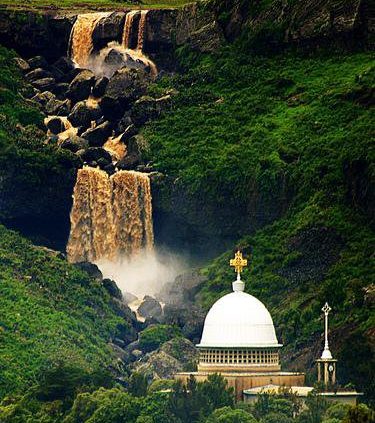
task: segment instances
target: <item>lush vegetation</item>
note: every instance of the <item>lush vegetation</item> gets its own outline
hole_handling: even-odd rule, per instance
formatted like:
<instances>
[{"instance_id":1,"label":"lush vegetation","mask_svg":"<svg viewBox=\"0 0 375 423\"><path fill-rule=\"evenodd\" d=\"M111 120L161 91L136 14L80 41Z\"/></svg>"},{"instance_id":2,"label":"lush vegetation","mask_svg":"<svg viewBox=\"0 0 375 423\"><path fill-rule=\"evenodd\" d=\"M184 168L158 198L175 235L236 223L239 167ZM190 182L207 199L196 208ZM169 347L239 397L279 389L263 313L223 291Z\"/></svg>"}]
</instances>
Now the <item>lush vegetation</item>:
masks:
<instances>
[{"instance_id":1,"label":"lush vegetation","mask_svg":"<svg viewBox=\"0 0 375 423\"><path fill-rule=\"evenodd\" d=\"M139 334L139 344L142 350L147 352L152 351L158 348L159 346L177 336L181 336L181 332L177 327L169 325L163 325L160 324L156 325L152 325L148 327Z\"/></svg>"},{"instance_id":2,"label":"lush vegetation","mask_svg":"<svg viewBox=\"0 0 375 423\"><path fill-rule=\"evenodd\" d=\"M188 0L162 0L158 1L146 0L141 1L139 0L86 0L78 1L80 0L26 0L14 2L13 0L0 0L0 6L7 7L14 9L43 9L50 8L86 10L96 10L103 9L107 10L123 8L157 8L180 7L188 3Z\"/></svg>"},{"instance_id":3,"label":"lush vegetation","mask_svg":"<svg viewBox=\"0 0 375 423\"><path fill-rule=\"evenodd\" d=\"M25 388L37 384L52 371L51 381L55 382L54 369L69 369L70 377L74 378L75 369L79 369L80 379L83 385L91 384L86 380L100 378L101 371L112 363L113 358L107 343L112 336L116 336L117 325L124 322L117 314L108 294L98 281L93 280L84 272L71 265L51 251L36 247L15 233L0 226L0 378L0 397L17 393L24 392ZM59 380L64 385L64 376Z\"/></svg>"},{"instance_id":4,"label":"lush vegetation","mask_svg":"<svg viewBox=\"0 0 375 423\"><path fill-rule=\"evenodd\" d=\"M374 363L370 335L374 322L373 297L374 270L371 247L375 242L369 198L362 198L349 186L357 177L363 192L369 192L374 172L374 151L371 134L373 111L370 106L374 84L374 62L371 53L313 53L308 56L291 52L269 56L251 53L242 44L205 57L181 50L181 61L186 71L182 76L164 80L153 88L157 94L172 87L178 90L173 109L145 130L156 165L190 195L191 204L204 198L206 204L214 204L216 216L224 227L235 222L243 238L237 243L250 258L250 273L246 271L247 290L263 300L272 311L280 339L285 345L285 357L295 356L306 355L300 366L305 369L306 359L313 364L312 345L320 350L322 329L321 308L326 300L332 305L332 349L339 359L340 378L343 383L354 382L373 398ZM220 257L204 270L208 278L196 298L207 308L219 297L231 289L232 270L227 267L232 251ZM255 232L247 220L259 198L269 199L268 206L285 207L282 217L272 224ZM358 165L358 172L347 173L354 163ZM285 201L276 200L281 191ZM228 222L223 219L223 210L229 210L226 215Z\"/></svg>"},{"instance_id":5,"label":"lush vegetation","mask_svg":"<svg viewBox=\"0 0 375 423\"><path fill-rule=\"evenodd\" d=\"M17 228L26 227L25 231L39 243L55 246L65 241L68 216L71 205L71 194L75 179L75 174L78 163L77 158L68 151L57 149L56 145L44 143L46 136L43 130L43 118L39 110L25 100L23 96L30 97L30 86L26 85L15 62L15 53L0 46L0 175L2 182L2 200L0 206L0 220L4 222L17 222Z\"/></svg>"},{"instance_id":6,"label":"lush vegetation","mask_svg":"<svg viewBox=\"0 0 375 423\"><path fill-rule=\"evenodd\" d=\"M95 389L81 386L81 392L77 394L73 401L59 377L54 383L43 381L35 390L17 398L4 400L0 406L0 421L4 423L33 422L56 423L166 423L325 423L370 423L374 417L374 412L364 404L354 408L344 404L330 404L314 394L310 395L303 410L301 401L293 394L287 390L273 393L263 393L259 395L256 402L249 404L241 403L234 404L233 391L227 388L225 380L221 376L212 374L206 382L198 382L192 377L185 386L180 383L173 382L167 390L154 391L147 388L141 395L135 395L131 389L125 389L119 386ZM41 391L50 393L48 398L40 395ZM140 391L134 385L133 390Z\"/></svg>"}]
</instances>

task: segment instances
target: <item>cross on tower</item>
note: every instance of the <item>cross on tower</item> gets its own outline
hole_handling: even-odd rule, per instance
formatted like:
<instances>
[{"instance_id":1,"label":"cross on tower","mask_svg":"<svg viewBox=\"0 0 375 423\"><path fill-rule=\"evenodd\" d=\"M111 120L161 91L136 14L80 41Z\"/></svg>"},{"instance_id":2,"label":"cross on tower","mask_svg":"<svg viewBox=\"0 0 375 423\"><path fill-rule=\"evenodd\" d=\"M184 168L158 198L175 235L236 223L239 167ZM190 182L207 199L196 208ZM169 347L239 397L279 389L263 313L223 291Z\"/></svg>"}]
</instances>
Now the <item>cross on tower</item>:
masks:
<instances>
[{"instance_id":1,"label":"cross on tower","mask_svg":"<svg viewBox=\"0 0 375 423\"><path fill-rule=\"evenodd\" d=\"M321 358L317 360L318 368L318 382L323 381L324 385L327 387L336 383L336 366L337 360L333 358L331 352L329 348L328 339L328 317L331 310L332 310L326 301L321 310L323 311L325 320L325 340L324 349L322 353Z\"/></svg>"},{"instance_id":2,"label":"cross on tower","mask_svg":"<svg viewBox=\"0 0 375 423\"><path fill-rule=\"evenodd\" d=\"M326 302L322 309L322 310L327 317L329 313L332 310L330 306L329 306L327 302Z\"/></svg>"},{"instance_id":3,"label":"cross on tower","mask_svg":"<svg viewBox=\"0 0 375 423\"><path fill-rule=\"evenodd\" d=\"M240 280L240 275L243 270L243 268L247 266L247 259L243 259L243 257L241 251L238 250L235 254L235 255L234 259L231 259L230 262L230 266L234 268L237 274L237 280Z\"/></svg>"}]
</instances>

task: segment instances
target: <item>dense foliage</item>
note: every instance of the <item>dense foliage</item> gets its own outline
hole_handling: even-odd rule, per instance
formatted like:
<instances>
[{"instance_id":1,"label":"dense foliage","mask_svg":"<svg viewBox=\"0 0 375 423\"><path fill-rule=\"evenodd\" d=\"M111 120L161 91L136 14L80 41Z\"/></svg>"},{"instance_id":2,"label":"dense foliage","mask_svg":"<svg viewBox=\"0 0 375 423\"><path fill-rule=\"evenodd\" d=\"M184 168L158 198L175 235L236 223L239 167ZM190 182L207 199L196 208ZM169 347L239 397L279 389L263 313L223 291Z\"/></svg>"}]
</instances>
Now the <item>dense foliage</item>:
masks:
<instances>
[{"instance_id":1,"label":"dense foliage","mask_svg":"<svg viewBox=\"0 0 375 423\"><path fill-rule=\"evenodd\" d=\"M178 90L173 108L158 121L151 124L145 132L150 144L151 154L158 167L189 195L192 210L195 203L212 204L213 215L207 214L207 224L213 220L220 222L221 228L233 229L239 245L250 258L250 273L245 273L248 291L260 298L271 309L287 362L293 353L294 368L306 369L306 364L312 364L321 346L321 306L328 300L332 307L332 349L339 360L339 378L342 383L354 382L370 396L374 396L374 357L370 331L374 326L374 272L371 247L375 242L372 226L371 184L374 174L374 151L371 134L373 111L371 107L374 83L374 63L370 53L313 53L309 56L291 52L270 56L249 54L240 46L228 48L209 56L201 56L183 51L180 58L187 71L181 76L164 80L155 87L156 92L172 87ZM221 256L204 270L208 280L202 286L197 298L206 308L231 288L232 271L227 267L231 252ZM273 207L279 210L281 216L271 225L254 232L260 221L251 214L264 213ZM189 210L176 210L189 220ZM265 210L256 209L259 202Z\"/></svg>"},{"instance_id":2,"label":"dense foliage","mask_svg":"<svg viewBox=\"0 0 375 423\"><path fill-rule=\"evenodd\" d=\"M152 325L143 330L139 335L139 344L142 350L146 352L152 351L156 349L164 343L181 334L180 330L177 327L169 325L159 325Z\"/></svg>"},{"instance_id":3,"label":"dense foliage","mask_svg":"<svg viewBox=\"0 0 375 423\"><path fill-rule=\"evenodd\" d=\"M0 220L24 231L38 242L49 245L59 246L65 241L68 222L67 218L71 207L71 194L74 183L76 169L78 165L77 158L66 150L57 149L55 144L45 144L46 135L42 128L43 117L37 108L22 96L30 97L31 86L26 85L19 70L16 65L14 53L0 46L0 169L1 187Z\"/></svg>"},{"instance_id":4,"label":"dense foliage","mask_svg":"<svg viewBox=\"0 0 375 423\"><path fill-rule=\"evenodd\" d=\"M182 423L336 423L370 423L374 416L374 411L363 404L357 407L336 403L330 404L314 394L309 397L301 413L301 401L288 391L260 394L255 402L234 404L232 390L227 388L225 380L219 375L211 375L206 382L198 382L192 377L185 386L177 382L171 383L168 390L159 391L147 390L140 396L136 396L119 386L95 389L81 386L73 402L69 393L47 398L38 396L38 392L45 392L51 385L42 381L34 392L29 390L28 394L12 399L5 399L0 405L0 421L4 423L38 422L49 423Z\"/></svg>"},{"instance_id":5,"label":"dense foliage","mask_svg":"<svg viewBox=\"0 0 375 423\"><path fill-rule=\"evenodd\" d=\"M100 283L90 279L88 275L71 265L51 251L36 247L18 235L0 226L0 383L0 397L24 391L26 387L43 382L45 387L50 382L61 383L63 389L69 391L69 385L91 385L90 380L97 378L99 387L103 383L102 370L112 362L112 356L107 343L111 336L116 336L116 325L124 321L118 317L109 296ZM48 392L39 394L49 398Z\"/></svg>"}]
</instances>

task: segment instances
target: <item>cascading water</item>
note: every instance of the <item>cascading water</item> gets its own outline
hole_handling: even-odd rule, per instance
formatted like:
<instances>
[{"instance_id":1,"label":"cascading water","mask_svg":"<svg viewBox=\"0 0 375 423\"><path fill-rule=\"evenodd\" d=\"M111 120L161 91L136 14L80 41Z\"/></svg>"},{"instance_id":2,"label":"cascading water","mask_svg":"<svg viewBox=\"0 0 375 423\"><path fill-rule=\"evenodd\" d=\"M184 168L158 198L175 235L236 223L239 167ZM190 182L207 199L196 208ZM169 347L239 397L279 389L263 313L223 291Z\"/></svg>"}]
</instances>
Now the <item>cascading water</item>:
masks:
<instances>
[{"instance_id":1,"label":"cascading water","mask_svg":"<svg viewBox=\"0 0 375 423\"><path fill-rule=\"evenodd\" d=\"M147 175L139 172L131 171L121 171L111 176L113 198L112 202L113 219L115 230L115 236L116 252L122 256L130 257L138 254L143 250L148 250L152 249L154 240L153 234L151 197L150 182Z\"/></svg>"},{"instance_id":2,"label":"cascading water","mask_svg":"<svg viewBox=\"0 0 375 423\"><path fill-rule=\"evenodd\" d=\"M69 49L71 58L78 66L83 68L89 65L90 56L93 50L93 40L92 36L97 23L103 18L109 15L108 13L90 13L88 14L78 15L76 21L73 26L70 39L70 44Z\"/></svg>"},{"instance_id":3,"label":"cascading water","mask_svg":"<svg viewBox=\"0 0 375 423\"><path fill-rule=\"evenodd\" d=\"M126 14L125 23L123 31L122 44L120 44L115 41L111 42L105 47L98 52L94 52L93 39L93 33L97 25L101 19L109 16L109 13L91 13L79 15L72 29L69 45L69 54L78 67L90 69L95 73L104 75L110 77L120 67L125 66L138 68L143 66L150 69L150 73L154 76L158 75L156 66L143 52L148 10L137 11L131 11ZM124 57L123 63L113 65L107 62L107 56L114 49ZM134 49L131 45L132 34L137 30L137 43ZM139 21L138 26L136 29L134 17L139 15Z\"/></svg>"},{"instance_id":4,"label":"cascading water","mask_svg":"<svg viewBox=\"0 0 375 423\"><path fill-rule=\"evenodd\" d=\"M142 10L141 13L139 24L138 35L137 46L137 50L143 52L145 34L146 24L148 10Z\"/></svg>"},{"instance_id":5,"label":"cascading water","mask_svg":"<svg viewBox=\"0 0 375 423\"><path fill-rule=\"evenodd\" d=\"M153 239L152 212L150 182L147 175L139 172L131 171L120 171L110 177L105 172L95 168L85 167L79 170L73 196L73 207L71 213L71 229L67 249L68 257L71 262L90 261L95 262L102 259L116 261L134 256L145 250L151 250L153 246Z\"/></svg>"},{"instance_id":6,"label":"cascading water","mask_svg":"<svg viewBox=\"0 0 375 423\"><path fill-rule=\"evenodd\" d=\"M123 45L125 49L130 49L130 41L131 33L133 25L133 21L135 16L141 12L137 11L132 11L127 13L125 20L124 30L123 34L122 45Z\"/></svg>"}]
</instances>

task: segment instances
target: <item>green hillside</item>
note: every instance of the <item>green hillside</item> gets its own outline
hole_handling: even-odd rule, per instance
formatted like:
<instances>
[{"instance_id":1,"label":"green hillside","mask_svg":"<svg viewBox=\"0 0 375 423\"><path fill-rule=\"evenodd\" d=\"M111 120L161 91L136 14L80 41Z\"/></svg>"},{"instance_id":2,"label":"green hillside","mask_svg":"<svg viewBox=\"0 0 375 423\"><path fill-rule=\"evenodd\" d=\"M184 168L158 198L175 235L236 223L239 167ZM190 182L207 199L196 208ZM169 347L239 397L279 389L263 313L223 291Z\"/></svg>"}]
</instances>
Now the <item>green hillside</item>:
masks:
<instances>
[{"instance_id":1,"label":"green hillside","mask_svg":"<svg viewBox=\"0 0 375 423\"><path fill-rule=\"evenodd\" d=\"M32 9L38 9L42 10L51 9L57 9L70 11L73 10L106 10L126 8L139 8L140 6L144 8L171 8L180 7L190 2L189 1L183 0L163 0L156 2L149 0L140 2L121 0L84 0L80 1L74 0L26 0L15 2L12 0L0 0L0 7L23 10Z\"/></svg>"},{"instance_id":2,"label":"green hillside","mask_svg":"<svg viewBox=\"0 0 375 423\"><path fill-rule=\"evenodd\" d=\"M315 53L307 56L292 52L271 56L247 54L242 45L224 49L216 55L198 56L181 52L186 74L162 82L162 86L179 90L172 111L165 114L164 118L148 127L145 134L151 144L151 155L158 167L187 191L193 208L195 202L203 201L208 210L214 209L223 231L235 225L238 244L250 257L250 270L245 273L247 291L259 297L271 308L281 341L285 344L284 359L288 367L303 369L312 364L322 345L321 307L326 300L333 306L333 349L340 360L341 383L354 382L372 396L375 388L369 384L373 374L374 280L374 267L371 247L375 242L374 232L371 228L371 180L374 175L374 151L372 138L374 73L374 61L371 53ZM207 308L225 292L229 292L233 274L228 265L231 252L220 257L204 270L208 280L197 295L197 300ZM253 203L264 197L271 206L281 189L284 193L284 209L275 223L257 231L247 223ZM189 210L178 211L186 218L190 218ZM355 190L356 181L363 187L361 193Z\"/></svg>"},{"instance_id":3,"label":"green hillside","mask_svg":"<svg viewBox=\"0 0 375 423\"><path fill-rule=\"evenodd\" d=\"M0 368L1 372L0 383L0 397L22 392L37 383L42 373L59 366L76 367L89 374L110 365L114 358L107 344L111 337L116 335L116 325L123 321L116 313L116 306L111 303L109 295L99 283L92 279L84 272L71 265L51 251L33 245L15 233L0 226Z\"/></svg>"}]
</instances>

